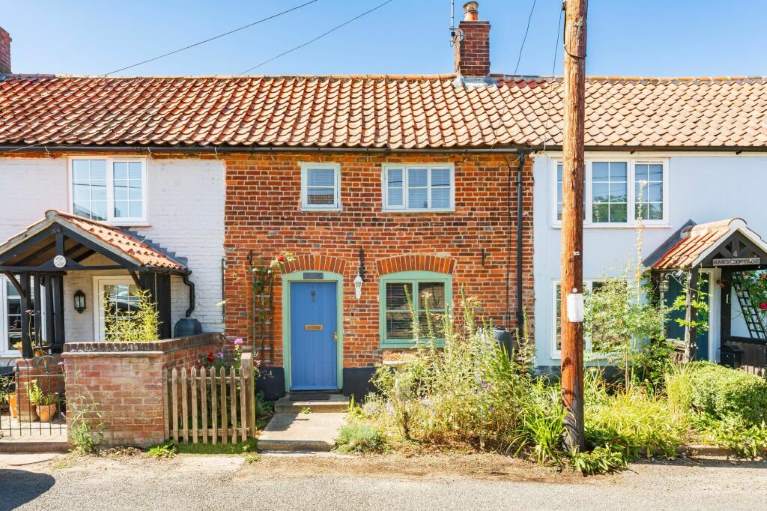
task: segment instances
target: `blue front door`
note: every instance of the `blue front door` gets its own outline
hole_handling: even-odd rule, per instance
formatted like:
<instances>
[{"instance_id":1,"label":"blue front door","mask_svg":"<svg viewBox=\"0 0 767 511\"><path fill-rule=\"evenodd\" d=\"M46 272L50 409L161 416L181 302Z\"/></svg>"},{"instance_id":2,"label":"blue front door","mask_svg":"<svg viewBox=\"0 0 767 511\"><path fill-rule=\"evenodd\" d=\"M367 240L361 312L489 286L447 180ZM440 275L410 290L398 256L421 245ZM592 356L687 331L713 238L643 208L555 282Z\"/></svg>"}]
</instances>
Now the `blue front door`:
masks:
<instances>
[{"instance_id":1,"label":"blue front door","mask_svg":"<svg viewBox=\"0 0 767 511\"><path fill-rule=\"evenodd\" d=\"M292 282L290 286L291 328L290 336L291 362L291 390L325 390L337 388L337 306L335 282Z\"/></svg>"}]
</instances>

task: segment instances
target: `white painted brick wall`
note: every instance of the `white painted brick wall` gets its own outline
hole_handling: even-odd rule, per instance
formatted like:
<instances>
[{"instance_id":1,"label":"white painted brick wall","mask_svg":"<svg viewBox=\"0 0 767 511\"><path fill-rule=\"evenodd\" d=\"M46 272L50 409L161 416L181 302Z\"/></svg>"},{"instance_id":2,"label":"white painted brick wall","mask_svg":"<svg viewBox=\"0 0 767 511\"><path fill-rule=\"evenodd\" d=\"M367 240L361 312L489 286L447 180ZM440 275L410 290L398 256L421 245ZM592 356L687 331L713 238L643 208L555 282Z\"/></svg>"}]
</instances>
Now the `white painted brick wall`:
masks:
<instances>
[{"instance_id":1,"label":"white painted brick wall","mask_svg":"<svg viewBox=\"0 0 767 511\"><path fill-rule=\"evenodd\" d=\"M197 302L193 316L199 320L206 331L223 331L222 309L221 262L223 256L225 187L223 162L215 160L180 159L176 160L158 160L149 158L147 162L148 170L148 226L132 228L181 257L186 257L192 273L191 280L196 284ZM42 218L47 209L69 210L68 195L67 158L0 158L0 239L4 240ZM93 276L115 274L115 272L71 272L65 280L66 336L68 340L90 340L93 336ZM174 277L172 281L172 323L182 318L188 305L188 290L180 278ZM87 295L88 311L82 315L73 310L72 295L76 289L82 289ZM4 312L0 312L0 320L4 320Z\"/></svg>"}]
</instances>

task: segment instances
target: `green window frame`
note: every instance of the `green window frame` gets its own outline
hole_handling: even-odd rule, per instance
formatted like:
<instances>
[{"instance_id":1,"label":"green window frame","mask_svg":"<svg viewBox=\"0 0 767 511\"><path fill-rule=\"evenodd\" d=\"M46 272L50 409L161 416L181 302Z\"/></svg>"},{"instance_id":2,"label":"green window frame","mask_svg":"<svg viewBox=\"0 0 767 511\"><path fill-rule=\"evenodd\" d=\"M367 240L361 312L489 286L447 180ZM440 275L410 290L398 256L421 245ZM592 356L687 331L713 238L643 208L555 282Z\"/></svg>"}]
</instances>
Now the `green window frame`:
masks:
<instances>
[{"instance_id":1,"label":"green window frame","mask_svg":"<svg viewBox=\"0 0 767 511\"><path fill-rule=\"evenodd\" d=\"M400 295L397 305L393 308L388 307L387 294L387 289L393 289L398 284L410 285L410 297L414 310L420 314L425 311L425 304L421 303L421 297L422 291L426 292L428 284L442 284L444 288L444 309L440 307L429 308L434 313L450 313L452 306L452 275L425 271L409 271L383 275L379 282L379 334L381 347L394 348L409 348L415 346L418 340L414 338L406 339L399 336L390 335L388 324L393 315L402 318L406 316L408 321L412 321L412 316L407 304L403 304ZM444 339L437 339L438 343Z\"/></svg>"}]
</instances>

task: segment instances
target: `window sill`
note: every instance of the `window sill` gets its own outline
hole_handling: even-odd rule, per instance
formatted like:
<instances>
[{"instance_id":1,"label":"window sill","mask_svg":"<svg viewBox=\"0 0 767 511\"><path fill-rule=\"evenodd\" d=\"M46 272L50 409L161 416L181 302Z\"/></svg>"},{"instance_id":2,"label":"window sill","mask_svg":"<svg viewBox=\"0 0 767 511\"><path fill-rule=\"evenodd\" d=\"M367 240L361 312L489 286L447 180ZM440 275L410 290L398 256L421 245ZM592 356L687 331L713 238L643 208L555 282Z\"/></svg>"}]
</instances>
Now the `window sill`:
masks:
<instances>
[{"instance_id":1,"label":"window sill","mask_svg":"<svg viewBox=\"0 0 767 511\"><path fill-rule=\"evenodd\" d=\"M382 213L389 214L448 214L455 213L455 209L410 209L406 210L390 209L382 209Z\"/></svg>"},{"instance_id":2,"label":"window sill","mask_svg":"<svg viewBox=\"0 0 767 511\"><path fill-rule=\"evenodd\" d=\"M430 347L430 344L426 341L417 344L412 341L404 341L400 342L392 341L381 341L379 344L379 349L387 349L400 350L404 349L411 350L422 349ZM438 349L444 347L444 340L436 340L435 344Z\"/></svg>"},{"instance_id":3,"label":"window sill","mask_svg":"<svg viewBox=\"0 0 767 511\"><path fill-rule=\"evenodd\" d=\"M325 208L315 207L311 207L301 206L301 212L311 213L312 212L320 213L337 212L341 212L344 210L340 207Z\"/></svg>"},{"instance_id":4,"label":"window sill","mask_svg":"<svg viewBox=\"0 0 767 511\"><path fill-rule=\"evenodd\" d=\"M586 230L596 230L600 229L611 230L635 230L640 228L647 229L669 229L673 227L668 223L654 224L603 224L585 223L584 221L583 228ZM561 230L562 226L561 222L552 223L552 229Z\"/></svg>"}]
</instances>

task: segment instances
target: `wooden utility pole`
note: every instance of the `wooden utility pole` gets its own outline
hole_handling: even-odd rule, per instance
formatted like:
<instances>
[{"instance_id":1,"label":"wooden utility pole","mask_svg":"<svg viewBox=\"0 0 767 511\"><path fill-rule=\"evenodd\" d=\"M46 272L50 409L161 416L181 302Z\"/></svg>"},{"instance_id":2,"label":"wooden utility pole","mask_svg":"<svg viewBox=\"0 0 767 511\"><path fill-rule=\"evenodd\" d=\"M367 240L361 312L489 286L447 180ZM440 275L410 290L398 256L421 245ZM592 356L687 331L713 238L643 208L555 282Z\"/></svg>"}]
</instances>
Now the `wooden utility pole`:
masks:
<instances>
[{"instance_id":1,"label":"wooden utility pole","mask_svg":"<svg viewBox=\"0 0 767 511\"><path fill-rule=\"evenodd\" d=\"M568 448L582 450L584 445L583 359L584 349L582 316L583 308L583 274L584 156L585 82L587 0L567 0L562 3L565 10L564 61L563 205L561 239L562 250L561 257L561 379L563 403L566 409L565 427L566 433L565 443Z\"/></svg>"}]
</instances>

